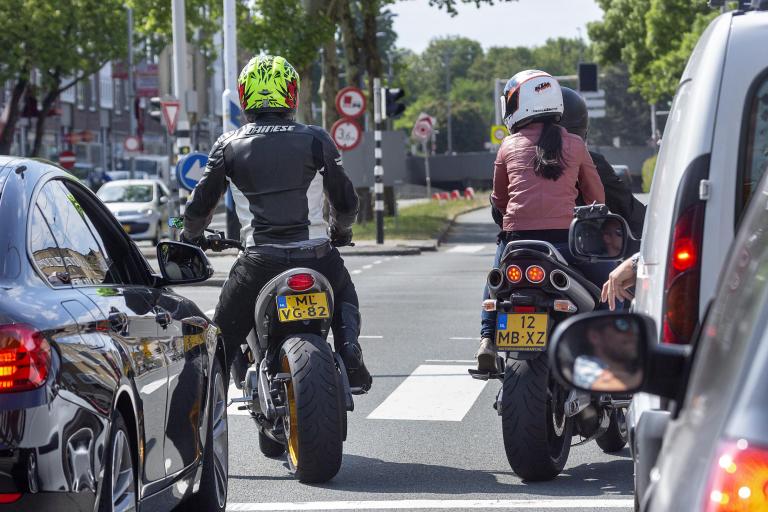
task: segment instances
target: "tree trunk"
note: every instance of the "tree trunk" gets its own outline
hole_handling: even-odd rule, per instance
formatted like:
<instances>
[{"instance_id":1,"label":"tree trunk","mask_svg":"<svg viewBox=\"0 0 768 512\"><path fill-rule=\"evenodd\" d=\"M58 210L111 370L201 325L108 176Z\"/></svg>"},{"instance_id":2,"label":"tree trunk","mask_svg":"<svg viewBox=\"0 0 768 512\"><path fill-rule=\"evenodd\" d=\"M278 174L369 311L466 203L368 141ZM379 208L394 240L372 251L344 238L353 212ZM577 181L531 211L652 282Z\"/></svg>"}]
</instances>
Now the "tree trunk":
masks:
<instances>
[{"instance_id":1,"label":"tree trunk","mask_svg":"<svg viewBox=\"0 0 768 512\"><path fill-rule=\"evenodd\" d=\"M323 65L321 84L321 95L323 103L323 125L326 130L329 130L333 124L339 117L335 105L335 98L339 88L339 70L338 61L336 53L336 43L335 38L331 38L323 47L324 52Z\"/></svg>"},{"instance_id":2,"label":"tree trunk","mask_svg":"<svg viewBox=\"0 0 768 512\"><path fill-rule=\"evenodd\" d=\"M311 105L311 101L313 85L312 76L312 65L311 63L297 70L301 79L301 84L299 92L299 102L297 112L297 119L300 123L309 124L314 124Z\"/></svg>"},{"instance_id":3,"label":"tree trunk","mask_svg":"<svg viewBox=\"0 0 768 512\"><path fill-rule=\"evenodd\" d=\"M55 104L55 102L59 95L59 85L57 82L54 87L48 90L38 111L36 127L35 128L35 139L33 149L30 156L35 157L41 157L40 152L42 149L45 123L50 112Z\"/></svg>"},{"instance_id":4,"label":"tree trunk","mask_svg":"<svg viewBox=\"0 0 768 512\"><path fill-rule=\"evenodd\" d=\"M362 0L362 9L364 33L363 34L363 46L366 54L365 63L368 79L368 94L369 102L368 109L374 119L373 82L373 78L382 78L382 64L377 42L377 22L376 18L379 13L379 0Z\"/></svg>"},{"instance_id":5,"label":"tree trunk","mask_svg":"<svg viewBox=\"0 0 768 512\"><path fill-rule=\"evenodd\" d=\"M362 86L362 80L364 64L361 60L362 58L362 39L357 34L355 20L351 8L352 1L343 1L340 5L338 22L341 30L345 59L346 81L347 85L358 87Z\"/></svg>"},{"instance_id":6,"label":"tree trunk","mask_svg":"<svg viewBox=\"0 0 768 512\"><path fill-rule=\"evenodd\" d=\"M6 107L7 111L7 117L0 133L0 154L9 154L12 146L16 125L18 121L20 113L20 101L25 95L28 84L27 78L18 78L12 91L10 102Z\"/></svg>"}]
</instances>

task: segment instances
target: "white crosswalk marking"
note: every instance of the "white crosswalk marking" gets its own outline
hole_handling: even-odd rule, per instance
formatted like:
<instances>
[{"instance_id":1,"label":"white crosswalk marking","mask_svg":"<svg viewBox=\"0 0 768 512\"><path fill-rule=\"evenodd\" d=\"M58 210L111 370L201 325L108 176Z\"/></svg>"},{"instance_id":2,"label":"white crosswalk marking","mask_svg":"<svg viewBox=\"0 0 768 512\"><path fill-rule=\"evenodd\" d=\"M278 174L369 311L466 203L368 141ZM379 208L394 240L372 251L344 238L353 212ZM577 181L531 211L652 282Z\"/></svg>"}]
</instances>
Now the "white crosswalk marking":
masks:
<instances>
[{"instance_id":1,"label":"white crosswalk marking","mask_svg":"<svg viewBox=\"0 0 768 512\"><path fill-rule=\"evenodd\" d=\"M387 399L374 410L367 418L372 419L418 420L437 421L461 421L484 389L487 382L473 379L469 375L467 370L474 367L469 365L444 365L430 364L421 365L392 392Z\"/></svg>"},{"instance_id":2,"label":"white crosswalk marking","mask_svg":"<svg viewBox=\"0 0 768 512\"><path fill-rule=\"evenodd\" d=\"M448 509L496 509L519 510L568 509L592 510L605 508L618 509L631 509L634 503L633 499L599 498L591 498L545 499L505 499L501 500L483 499L468 500L464 499L450 500L397 500L375 501L327 501L287 503L228 503L227 511L287 511L310 510L387 510Z\"/></svg>"},{"instance_id":3,"label":"white crosswalk marking","mask_svg":"<svg viewBox=\"0 0 768 512\"><path fill-rule=\"evenodd\" d=\"M465 245L457 245L448 250L447 252L452 253L476 253L482 251L485 247L485 245L464 244Z\"/></svg>"}]
</instances>

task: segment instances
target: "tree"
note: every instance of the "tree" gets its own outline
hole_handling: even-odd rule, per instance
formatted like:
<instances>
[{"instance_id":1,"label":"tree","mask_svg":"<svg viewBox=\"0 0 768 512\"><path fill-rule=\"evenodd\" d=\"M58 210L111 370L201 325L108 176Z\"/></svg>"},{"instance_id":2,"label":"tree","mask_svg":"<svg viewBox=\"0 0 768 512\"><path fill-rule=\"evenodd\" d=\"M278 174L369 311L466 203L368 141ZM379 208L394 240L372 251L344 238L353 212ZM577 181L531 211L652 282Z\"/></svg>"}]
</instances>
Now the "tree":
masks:
<instances>
[{"instance_id":1,"label":"tree","mask_svg":"<svg viewBox=\"0 0 768 512\"><path fill-rule=\"evenodd\" d=\"M85 78L94 74L108 62L124 54L126 46L126 19L123 3L116 0L63 0L55 1L23 0L6 0L0 4L0 63L0 78L14 81L13 95L8 115L0 137L0 153L8 153L18 118L18 103L22 96L29 93L29 78L33 70L39 73L42 97L36 116L35 139L32 155L38 156L41 149L45 122L61 93ZM21 91L20 96L15 96L17 91Z\"/></svg>"}]
</instances>

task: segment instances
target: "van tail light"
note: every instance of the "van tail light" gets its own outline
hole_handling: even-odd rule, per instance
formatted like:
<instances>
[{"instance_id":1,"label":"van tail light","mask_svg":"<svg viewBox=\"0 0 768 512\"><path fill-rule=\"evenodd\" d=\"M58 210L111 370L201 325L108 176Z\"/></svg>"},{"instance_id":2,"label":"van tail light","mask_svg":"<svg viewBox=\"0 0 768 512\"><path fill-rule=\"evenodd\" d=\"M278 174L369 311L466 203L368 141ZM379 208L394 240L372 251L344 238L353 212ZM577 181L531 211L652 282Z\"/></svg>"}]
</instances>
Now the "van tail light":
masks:
<instances>
[{"instance_id":1,"label":"van tail light","mask_svg":"<svg viewBox=\"0 0 768 512\"><path fill-rule=\"evenodd\" d=\"M21 498L22 494L20 493L0 493L0 504L8 504L13 503L17 501Z\"/></svg>"},{"instance_id":2,"label":"van tail light","mask_svg":"<svg viewBox=\"0 0 768 512\"><path fill-rule=\"evenodd\" d=\"M665 284L665 299L662 340L666 343L681 344L688 344L699 320L699 291L701 279L701 255L703 238L705 203L697 201L680 215L674 227L669 256L668 269Z\"/></svg>"},{"instance_id":3,"label":"van tail light","mask_svg":"<svg viewBox=\"0 0 768 512\"><path fill-rule=\"evenodd\" d=\"M288 278L287 283L288 287L295 291L305 291L313 287L315 283L315 281L312 275L307 273L300 273L292 275Z\"/></svg>"},{"instance_id":4,"label":"van tail light","mask_svg":"<svg viewBox=\"0 0 768 512\"><path fill-rule=\"evenodd\" d=\"M755 512L768 510L768 448L753 446L743 438L737 441L726 441L722 443L718 451L711 470L704 501L704 512Z\"/></svg>"},{"instance_id":5,"label":"van tail light","mask_svg":"<svg viewBox=\"0 0 768 512\"><path fill-rule=\"evenodd\" d=\"M25 391L37 388L44 384L48 376L51 357L51 347L41 334L28 325L22 324L8 324L0 326L0 393Z\"/></svg>"}]
</instances>

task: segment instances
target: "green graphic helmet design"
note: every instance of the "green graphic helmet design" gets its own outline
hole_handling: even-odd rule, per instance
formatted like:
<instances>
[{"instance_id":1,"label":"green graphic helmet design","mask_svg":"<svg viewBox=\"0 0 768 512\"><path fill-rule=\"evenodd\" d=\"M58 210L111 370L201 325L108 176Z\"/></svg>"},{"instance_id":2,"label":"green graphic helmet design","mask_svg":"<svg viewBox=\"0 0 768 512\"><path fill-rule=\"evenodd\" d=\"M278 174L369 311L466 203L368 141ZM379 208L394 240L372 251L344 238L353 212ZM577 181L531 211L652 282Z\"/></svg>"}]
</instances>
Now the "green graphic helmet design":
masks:
<instances>
[{"instance_id":1,"label":"green graphic helmet design","mask_svg":"<svg viewBox=\"0 0 768 512\"><path fill-rule=\"evenodd\" d=\"M252 58L241 71L238 80L238 89L241 106L244 111L269 112L294 112L297 106L300 79L298 74L291 64L283 57L266 55Z\"/></svg>"}]
</instances>

